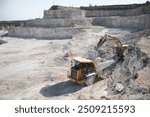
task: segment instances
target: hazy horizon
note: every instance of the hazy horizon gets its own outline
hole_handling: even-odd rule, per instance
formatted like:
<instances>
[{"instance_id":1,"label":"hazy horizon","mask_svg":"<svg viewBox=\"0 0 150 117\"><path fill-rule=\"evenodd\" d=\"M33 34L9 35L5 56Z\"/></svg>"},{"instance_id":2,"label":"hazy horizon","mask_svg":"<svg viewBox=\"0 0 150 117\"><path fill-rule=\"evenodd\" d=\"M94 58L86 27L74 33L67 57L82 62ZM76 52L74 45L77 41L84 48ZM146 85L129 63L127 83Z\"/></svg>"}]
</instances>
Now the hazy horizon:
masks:
<instances>
[{"instance_id":1,"label":"hazy horizon","mask_svg":"<svg viewBox=\"0 0 150 117\"><path fill-rule=\"evenodd\" d=\"M85 6L89 6L90 3L92 6L97 5L97 6L104 5L112 5L135 4L144 3L149 0L128 0L124 1L120 0L112 0L114 1L106 0L71 0L73 1L69 0L0 0L0 21L20 20L24 20L38 18L42 18L43 16L43 11L48 9L53 5L74 6L73 7Z\"/></svg>"}]
</instances>

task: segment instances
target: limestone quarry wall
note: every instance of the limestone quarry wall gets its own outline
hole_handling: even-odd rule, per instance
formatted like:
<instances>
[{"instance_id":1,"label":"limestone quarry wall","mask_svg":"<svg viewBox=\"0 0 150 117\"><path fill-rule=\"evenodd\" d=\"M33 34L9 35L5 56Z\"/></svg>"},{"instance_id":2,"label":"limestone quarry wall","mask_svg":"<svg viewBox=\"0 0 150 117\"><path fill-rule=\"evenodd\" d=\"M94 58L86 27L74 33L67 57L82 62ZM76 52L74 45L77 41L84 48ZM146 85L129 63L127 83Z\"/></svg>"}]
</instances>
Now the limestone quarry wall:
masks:
<instances>
[{"instance_id":1,"label":"limestone quarry wall","mask_svg":"<svg viewBox=\"0 0 150 117\"><path fill-rule=\"evenodd\" d=\"M58 8L54 10L45 10L44 13L44 17L42 18L46 19L50 19L63 18L75 18L92 17L98 17L115 16L133 16L143 14L150 14L150 3L148 2L144 4L127 5L118 5L106 6L84 7L80 7L80 9L78 9L67 7L69 8L65 7L61 7L61 9L59 9L59 6L57 6Z\"/></svg>"},{"instance_id":2,"label":"limestone quarry wall","mask_svg":"<svg viewBox=\"0 0 150 117\"><path fill-rule=\"evenodd\" d=\"M41 19L29 20L26 22L26 26L35 27L45 27L49 28L64 27L72 27L76 25L80 25L85 26L90 25L92 21L89 19L83 18L79 18L81 19Z\"/></svg>"},{"instance_id":3,"label":"limestone quarry wall","mask_svg":"<svg viewBox=\"0 0 150 117\"><path fill-rule=\"evenodd\" d=\"M81 8L83 7L80 8L85 10L85 16L88 17L99 17L114 16L133 16L143 14L150 14L150 3L146 3L148 4L139 5L141 4L137 5L123 5L125 6L120 5L116 6L118 5L114 6L116 5L108 6L92 7L86 7L84 8L85 7Z\"/></svg>"},{"instance_id":4,"label":"limestone quarry wall","mask_svg":"<svg viewBox=\"0 0 150 117\"><path fill-rule=\"evenodd\" d=\"M150 28L150 21L149 23L150 15L150 3L148 2L144 4L122 5L117 5L107 6L89 7L80 7L81 10L77 9L72 9L72 10L68 8L67 10L66 6L63 10L63 6L61 9L49 10L44 11L44 19L52 19L52 20L51 24L49 20L46 21L50 23L43 23L44 21L42 22L44 26L49 26L51 25L53 27L57 26L68 27L73 25L71 24L75 24L76 21L75 20L73 21L74 18L80 19L81 18L92 18L92 24L96 26L103 26L115 28L129 28L137 30L140 30ZM84 22L79 22L77 24L81 25L83 24L84 26ZM57 18L65 18L63 19L58 21ZM71 20L66 20L66 18L71 18ZM54 22L52 21L53 19L54 18L55 18ZM57 22L61 21L61 24ZM89 24L91 22L90 20ZM39 24L41 24L40 21ZM56 26L53 26L54 25Z\"/></svg>"},{"instance_id":5,"label":"limestone quarry wall","mask_svg":"<svg viewBox=\"0 0 150 117\"><path fill-rule=\"evenodd\" d=\"M148 14L146 15L131 16L125 17L126 16L122 17L118 16L106 17L99 17L93 18L93 20L92 24L98 26L103 26L117 28L125 28L137 30L147 29L150 28L150 14Z\"/></svg>"},{"instance_id":6,"label":"limestone quarry wall","mask_svg":"<svg viewBox=\"0 0 150 117\"><path fill-rule=\"evenodd\" d=\"M85 11L83 10L73 10L67 9L69 10L45 10L44 13L44 17L42 18L47 19L58 19L73 18L84 18L85 16Z\"/></svg>"},{"instance_id":7,"label":"limestone quarry wall","mask_svg":"<svg viewBox=\"0 0 150 117\"><path fill-rule=\"evenodd\" d=\"M26 20L19 20L15 21L0 21L0 29L5 29L3 28L8 29L10 28L8 27L17 26L24 26L26 22Z\"/></svg>"},{"instance_id":8,"label":"limestone quarry wall","mask_svg":"<svg viewBox=\"0 0 150 117\"><path fill-rule=\"evenodd\" d=\"M79 33L81 30L81 28L44 28L28 27L12 27L14 28L10 28L12 29L8 31L8 35L14 37L27 38L31 38L46 39L71 39L73 35Z\"/></svg>"},{"instance_id":9,"label":"limestone quarry wall","mask_svg":"<svg viewBox=\"0 0 150 117\"><path fill-rule=\"evenodd\" d=\"M87 17L99 17L114 16L133 16L143 14L150 14L150 6L146 8L142 7L134 9L120 10L86 10L85 15Z\"/></svg>"},{"instance_id":10,"label":"limestone quarry wall","mask_svg":"<svg viewBox=\"0 0 150 117\"><path fill-rule=\"evenodd\" d=\"M150 4L148 1L146 4L130 5L118 5L106 6L90 7L74 8L68 7L70 8L64 7L58 7L56 6L48 10L44 10L44 17L41 19L35 19L26 21L24 26L11 28L8 32L8 36L13 36L27 38L55 39L59 39L72 38L72 36L80 32L82 28L75 28L77 27L81 27L93 25L96 26L103 26L113 28L124 28L136 30L141 30L150 28Z\"/></svg>"}]
</instances>

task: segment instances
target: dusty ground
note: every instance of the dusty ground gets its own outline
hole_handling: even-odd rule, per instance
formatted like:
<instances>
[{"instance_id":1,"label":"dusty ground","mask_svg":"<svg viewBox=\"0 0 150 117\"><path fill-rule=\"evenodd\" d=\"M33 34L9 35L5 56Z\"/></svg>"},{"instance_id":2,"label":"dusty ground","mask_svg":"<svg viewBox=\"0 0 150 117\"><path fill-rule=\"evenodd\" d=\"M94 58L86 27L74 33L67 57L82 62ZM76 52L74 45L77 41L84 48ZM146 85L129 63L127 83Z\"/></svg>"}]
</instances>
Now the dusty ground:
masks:
<instances>
[{"instance_id":1,"label":"dusty ground","mask_svg":"<svg viewBox=\"0 0 150 117\"><path fill-rule=\"evenodd\" d=\"M85 56L81 54L84 53L85 48L87 48L91 42L97 41L96 39L92 41L91 38L96 38L94 37L104 33L106 29L102 28L95 29L88 29L80 33L83 34L76 35L73 39L59 40L46 40L26 39L22 39L6 37L2 37L1 39L6 41L9 43L3 44L0 47L0 85L0 98L3 99L60 99L75 99L79 97L73 95L78 91L80 92L80 86L76 85L73 83L68 81L67 77L67 71L70 65L69 58L65 58L64 56L67 52L71 51L75 55L80 55ZM91 33L94 31L96 33Z\"/></svg>"},{"instance_id":2,"label":"dusty ground","mask_svg":"<svg viewBox=\"0 0 150 117\"><path fill-rule=\"evenodd\" d=\"M118 29L110 29L102 27L91 27L86 29L85 29L80 33L74 36L73 39L53 40L42 40L17 38L3 37L0 38L2 40L7 41L7 43L0 45L0 99L119 99L120 95L115 95L109 96L107 91L108 85L107 79L98 81L93 85L87 87L82 85L78 85L72 82L67 79L67 71L70 65L70 57L65 57L66 53L70 52L72 56L76 56L89 57L88 55L92 48L94 48L102 35L106 34L110 34L118 37L122 40L124 40L124 35L130 34L130 31ZM1 29L0 33L2 34L5 32ZM141 74L148 69L144 69L146 70L139 72ZM146 40L142 41L138 43L141 44ZM133 96L131 99L135 99ZM145 48L143 47L143 52ZM123 98L127 99L126 97ZM149 78L149 73L148 76Z\"/></svg>"}]
</instances>

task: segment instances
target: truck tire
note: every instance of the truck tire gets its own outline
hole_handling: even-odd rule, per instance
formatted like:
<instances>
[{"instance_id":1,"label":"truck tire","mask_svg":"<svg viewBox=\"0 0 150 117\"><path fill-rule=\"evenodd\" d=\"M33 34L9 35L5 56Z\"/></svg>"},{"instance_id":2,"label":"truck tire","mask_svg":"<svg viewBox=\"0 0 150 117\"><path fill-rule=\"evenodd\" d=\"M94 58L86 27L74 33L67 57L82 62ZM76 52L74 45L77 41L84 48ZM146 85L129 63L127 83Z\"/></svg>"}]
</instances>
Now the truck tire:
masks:
<instances>
[{"instance_id":1,"label":"truck tire","mask_svg":"<svg viewBox=\"0 0 150 117\"><path fill-rule=\"evenodd\" d=\"M85 84L88 86L93 84L95 80L95 77L97 76L93 75L86 78L88 79L85 80Z\"/></svg>"}]
</instances>

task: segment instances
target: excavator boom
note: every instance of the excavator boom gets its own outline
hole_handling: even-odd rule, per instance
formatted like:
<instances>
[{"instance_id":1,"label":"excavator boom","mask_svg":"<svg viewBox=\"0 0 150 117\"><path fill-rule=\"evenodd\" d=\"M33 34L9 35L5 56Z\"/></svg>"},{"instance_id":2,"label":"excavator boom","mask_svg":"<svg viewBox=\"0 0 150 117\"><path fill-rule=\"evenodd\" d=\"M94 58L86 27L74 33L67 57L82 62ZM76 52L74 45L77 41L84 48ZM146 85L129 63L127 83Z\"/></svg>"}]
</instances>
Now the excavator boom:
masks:
<instances>
[{"instance_id":1,"label":"excavator boom","mask_svg":"<svg viewBox=\"0 0 150 117\"><path fill-rule=\"evenodd\" d=\"M124 55L123 54L126 47L128 47L128 45L122 45L119 39L118 38L107 35L106 35L102 37L97 44L96 50L97 49L98 51L100 47L102 47L105 42L108 42L114 45L116 50L115 49L117 61L123 61L124 59Z\"/></svg>"},{"instance_id":2,"label":"excavator boom","mask_svg":"<svg viewBox=\"0 0 150 117\"><path fill-rule=\"evenodd\" d=\"M109 36L110 35L105 35L105 36L101 38L97 44L97 48L98 50L101 46L102 48L102 46L105 42L109 42L114 44L115 45L119 48L123 48L122 44L121 44L120 40L115 37Z\"/></svg>"}]
</instances>

